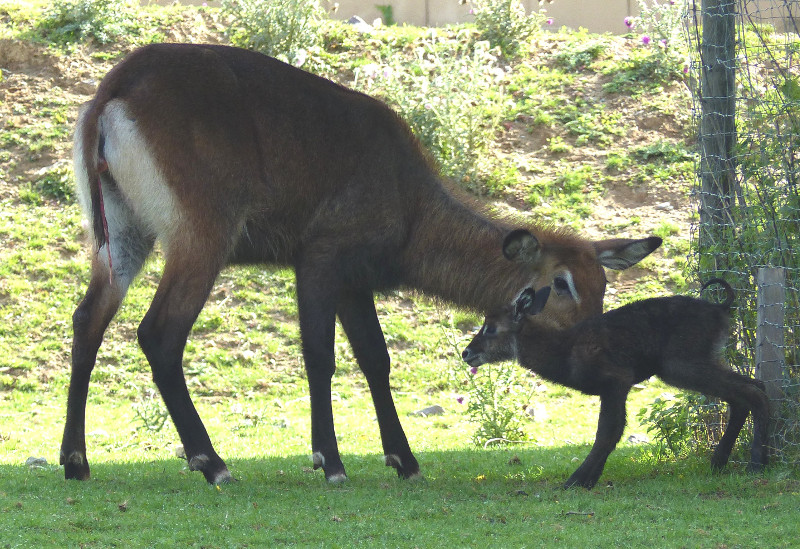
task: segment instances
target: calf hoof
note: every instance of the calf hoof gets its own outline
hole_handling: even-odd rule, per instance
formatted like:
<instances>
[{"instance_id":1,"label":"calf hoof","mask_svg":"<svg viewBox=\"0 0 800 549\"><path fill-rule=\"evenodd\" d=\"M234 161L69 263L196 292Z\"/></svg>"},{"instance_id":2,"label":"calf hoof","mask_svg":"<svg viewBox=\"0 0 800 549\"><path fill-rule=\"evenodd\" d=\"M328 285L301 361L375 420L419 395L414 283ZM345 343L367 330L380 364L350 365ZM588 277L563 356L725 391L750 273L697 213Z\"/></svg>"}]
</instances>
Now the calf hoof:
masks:
<instances>
[{"instance_id":1,"label":"calf hoof","mask_svg":"<svg viewBox=\"0 0 800 549\"><path fill-rule=\"evenodd\" d=\"M67 456L62 452L60 456L60 463L64 465L65 477L66 480L88 480L90 477L90 470L88 462L82 452L74 451Z\"/></svg>"},{"instance_id":2,"label":"calf hoof","mask_svg":"<svg viewBox=\"0 0 800 549\"><path fill-rule=\"evenodd\" d=\"M218 456L210 457L204 454L200 454L188 459L188 466L191 471L198 471L202 472L208 483L214 485L218 485L233 482L235 480L230 473L222 460Z\"/></svg>"},{"instance_id":3,"label":"calf hoof","mask_svg":"<svg viewBox=\"0 0 800 549\"><path fill-rule=\"evenodd\" d=\"M711 466L712 470L716 472L720 471L725 468L728 461L728 455L718 455L715 453L711 459Z\"/></svg>"},{"instance_id":4,"label":"calf hoof","mask_svg":"<svg viewBox=\"0 0 800 549\"><path fill-rule=\"evenodd\" d=\"M569 489L573 487L582 487L588 490L592 489L595 485L598 479L587 478L583 478L582 476L575 473L563 484L563 489Z\"/></svg>"},{"instance_id":5,"label":"calf hoof","mask_svg":"<svg viewBox=\"0 0 800 549\"><path fill-rule=\"evenodd\" d=\"M764 472L765 467L765 463L750 462L747 467L747 472L750 473L755 473L755 474Z\"/></svg>"}]
</instances>

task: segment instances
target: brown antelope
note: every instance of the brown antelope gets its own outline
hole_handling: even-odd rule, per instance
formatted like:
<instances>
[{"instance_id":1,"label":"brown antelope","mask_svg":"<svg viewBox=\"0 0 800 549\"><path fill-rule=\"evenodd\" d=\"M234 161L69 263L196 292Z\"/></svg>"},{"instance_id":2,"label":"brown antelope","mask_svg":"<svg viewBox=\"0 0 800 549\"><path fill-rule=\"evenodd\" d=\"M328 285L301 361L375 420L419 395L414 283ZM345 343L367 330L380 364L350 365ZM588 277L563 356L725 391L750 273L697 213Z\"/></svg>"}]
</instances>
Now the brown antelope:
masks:
<instances>
[{"instance_id":1,"label":"brown antelope","mask_svg":"<svg viewBox=\"0 0 800 549\"><path fill-rule=\"evenodd\" d=\"M461 355L473 368L489 362L514 360L546 379L600 398L600 413L595 443L586 459L565 483L565 489L574 485L592 488L598 480L608 457L622 436L626 421L626 398L633 385L654 376L672 385L721 398L729 403L730 416L727 427L712 457L712 467L717 470L725 466L738 435L749 413L753 413L754 435L749 469L755 472L763 469L768 460L766 437L769 418L769 401L762 383L732 371L722 364L720 356L728 338L729 324L728 310L735 297L732 289L723 279L713 279L704 284L703 289L712 284L722 284L728 297L723 304L715 304L685 296L654 298L632 303L565 328L532 321L543 309L551 292L550 287L524 290L512 305L488 317L481 329Z\"/></svg>"},{"instance_id":2,"label":"brown antelope","mask_svg":"<svg viewBox=\"0 0 800 549\"><path fill-rule=\"evenodd\" d=\"M232 479L227 467L215 451L187 390L181 364L186 339L221 269L228 264L276 264L294 267L303 355L310 389L313 462L331 482L346 479L335 436L331 400L335 320L338 316L373 396L386 462L404 479L420 473L402 428L389 389L390 360L374 305L373 293L400 287L412 288L463 306L487 311L509 301L527 285L554 285L558 294L548 307L555 322L566 326L601 310L606 281L602 266L623 270L659 247L660 239L588 241L563 231L532 227L507 248L515 263L502 259L501 244L512 228L473 210L451 194L406 124L383 103L263 55L231 47L161 43L136 50L110 71L80 115L75 134L74 157L80 203L90 223L94 244L92 274L86 295L75 311L72 368L61 456L66 478L89 478L84 432L88 384L104 332L157 239L162 245L165 261L163 276L151 304L138 329L138 340L184 446L190 470L200 470L211 484Z\"/></svg>"}]
</instances>

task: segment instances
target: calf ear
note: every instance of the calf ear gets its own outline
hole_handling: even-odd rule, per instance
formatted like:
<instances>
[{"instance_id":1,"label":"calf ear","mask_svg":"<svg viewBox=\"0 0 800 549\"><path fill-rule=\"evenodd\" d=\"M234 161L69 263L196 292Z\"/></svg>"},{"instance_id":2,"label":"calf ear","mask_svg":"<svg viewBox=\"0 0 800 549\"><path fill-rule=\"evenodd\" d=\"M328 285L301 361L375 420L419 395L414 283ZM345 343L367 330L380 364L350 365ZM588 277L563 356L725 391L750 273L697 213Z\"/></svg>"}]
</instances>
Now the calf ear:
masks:
<instances>
[{"instance_id":1,"label":"calf ear","mask_svg":"<svg viewBox=\"0 0 800 549\"><path fill-rule=\"evenodd\" d=\"M551 288L548 286L536 291L531 288L526 288L520 295L515 302L515 319L519 320L525 315L532 316L537 314L542 311L545 306L550 294Z\"/></svg>"},{"instance_id":2,"label":"calf ear","mask_svg":"<svg viewBox=\"0 0 800 549\"><path fill-rule=\"evenodd\" d=\"M514 261L530 264L537 263L540 253L540 245L535 236L525 229L517 229L508 234L503 243L502 251L505 258Z\"/></svg>"},{"instance_id":3,"label":"calf ear","mask_svg":"<svg viewBox=\"0 0 800 549\"><path fill-rule=\"evenodd\" d=\"M660 246L662 242L661 238L653 236L643 239L614 239L598 241L593 243L597 254L598 261L605 267L617 270L625 269L637 263Z\"/></svg>"},{"instance_id":4,"label":"calf ear","mask_svg":"<svg viewBox=\"0 0 800 549\"><path fill-rule=\"evenodd\" d=\"M534 298L529 311L526 312L526 314L531 315L537 314L543 310L548 300L551 290L550 286L546 286L537 291Z\"/></svg>"}]
</instances>

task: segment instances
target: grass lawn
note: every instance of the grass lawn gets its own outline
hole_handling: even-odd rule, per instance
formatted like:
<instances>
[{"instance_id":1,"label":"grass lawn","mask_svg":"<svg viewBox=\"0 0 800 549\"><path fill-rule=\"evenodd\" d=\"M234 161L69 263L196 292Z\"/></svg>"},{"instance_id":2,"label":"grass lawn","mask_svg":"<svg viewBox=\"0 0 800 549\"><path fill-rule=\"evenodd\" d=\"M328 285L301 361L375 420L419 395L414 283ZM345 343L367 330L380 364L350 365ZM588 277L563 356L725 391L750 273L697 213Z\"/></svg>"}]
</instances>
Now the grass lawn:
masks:
<instances>
[{"instance_id":1,"label":"grass lawn","mask_svg":"<svg viewBox=\"0 0 800 549\"><path fill-rule=\"evenodd\" d=\"M379 297L378 311L393 361L392 385L401 420L425 478L403 482L385 465L369 393L346 340L337 333L333 404L338 440L350 480L333 486L311 467L308 390L300 354L293 272L255 268L230 269L221 275L191 335L183 361L187 383L216 448L239 482L213 487L175 455L180 443L152 382L146 360L136 344L136 329L158 284L162 264L158 254L145 267L107 333L92 380L87 411L87 441L92 480L65 482L58 460L69 379L72 313L86 288L89 262L79 213L71 189L70 136L79 103L87 98L93 83L135 42L172 38L226 41L221 18L212 8L154 8L128 22L152 26L107 46L76 44L58 47L43 42L26 1L0 4L0 47L4 60L0 106L0 528L0 547L273 547L277 546L494 547L786 547L797 546L797 506L800 483L796 470L775 466L759 477L743 472L747 447L738 446L728 470L712 475L706 455L665 458L652 443L627 443L627 436L647 434L636 413L670 388L658 382L647 383L629 396L627 433L594 490L559 488L588 452L596 427L599 400L539 381L519 369L513 396L534 410L531 417L518 408L525 442L482 448L471 442L476 427L457 398L468 393L467 370L458 355L482 318L405 291ZM687 97L679 74L654 83L625 67L650 60L635 40L562 31L537 38L538 50L501 68L502 83L485 97L504 107L501 113L486 107L502 124L487 132L499 140L480 154L500 164L474 168L488 178L479 184L466 175L461 180L469 189L524 217L532 214L605 237L659 234L666 244L635 269L610 275L609 304L684 289L690 212L680 211L693 179L693 153L686 148ZM450 59L445 53L476 33L474 29L385 29L367 39L342 25L318 57L333 77L351 85L360 68L427 52L426 63ZM652 205L667 196L677 205L658 219ZM641 118L672 133L639 132L635 123ZM424 417L413 413L431 405L443 406L444 414ZM396 83L376 83L376 91L388 93ZM587 94L600 94L602 101L586 100Z\"/></svg>"}]
</instances>

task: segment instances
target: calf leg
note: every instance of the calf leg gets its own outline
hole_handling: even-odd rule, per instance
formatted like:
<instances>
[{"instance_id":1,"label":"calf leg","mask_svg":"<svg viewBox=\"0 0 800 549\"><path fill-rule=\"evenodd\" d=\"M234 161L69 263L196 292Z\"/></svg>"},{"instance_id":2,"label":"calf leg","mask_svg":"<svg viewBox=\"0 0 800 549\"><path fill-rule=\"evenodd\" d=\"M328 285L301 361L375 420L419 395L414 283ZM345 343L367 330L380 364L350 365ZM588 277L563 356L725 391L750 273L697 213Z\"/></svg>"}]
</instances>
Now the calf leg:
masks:
<instances>
[{"instance_id":1,"label":"calf leg","mask_svg":"<svg viewBox=\"0 0 800 549\"><path fill-rule=\"evenodd\" d=\"M365 376L369 385L378 421L387 466L394 467L401 478L409 478L419 474L419 465L410 448L398 416L391 393L389 380L390 368L390 359L375 308L372 293L365 291L357 293L345 293L339 301L338 316L350 342L359 365Z\"/></svg>"},{"instance_id":2,"label":"calf leg","mask_svg":"<svg viewBox=\"0 0 800 549\"><path fill-rule=\"evenodd\" d=\"M615 388L601 395L601 403L596 440L589 454L582 464L569 478L564 485L564 489L577 485L590 489L595 485L601 475L608 457L615 448L623 434L626 422L626 401L629 387Z\"/></svg>"},{"instance_id":3,"label":"calf leg","mask_svg":"<svg viewBox=\"0 0 800 549\"><path fill-rule=\"evenodd\" d=\"M726 465L736 440L746 420L748 413L752 412L754 426L750 470L757 471L762 469L768 462L767 441L767 431L769 419L769 400L761 384L757 381L729 370L721 365L710 363L682 363L677 366L672 363L669 370L672 374L662 376L663 380L673 385L716 397L728 402L730 409L730 417L725 431L712 457L712 468L720 469Z\"/></svg>"}]
</instances>

